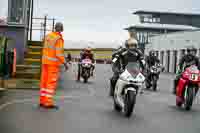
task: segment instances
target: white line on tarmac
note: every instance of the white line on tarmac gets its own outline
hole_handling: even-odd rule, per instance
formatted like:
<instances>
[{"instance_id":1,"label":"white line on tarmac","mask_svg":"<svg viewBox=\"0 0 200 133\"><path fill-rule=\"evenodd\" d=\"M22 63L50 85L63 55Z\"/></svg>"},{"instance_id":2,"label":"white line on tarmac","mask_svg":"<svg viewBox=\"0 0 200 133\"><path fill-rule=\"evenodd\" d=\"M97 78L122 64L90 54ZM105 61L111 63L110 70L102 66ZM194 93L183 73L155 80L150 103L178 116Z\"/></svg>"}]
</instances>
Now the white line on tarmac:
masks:
<instances>
[{"instance_id":1,"label":"white line on tarmac","mask_svg":"<svg viewBox=\"0 0 200 133\"><path fill-rule=\"evenodd\" d=\"M57 100L61 100L61 99L65 101L67 100L78 99L85 97L92 96L96 95L95 94L95 92L93 88L87 88L89 92L89 94L87 95L80 95L76 96L70 95L72 96L68 95L60 96L55 96L54 99ZM4 109L10 105L16 104L20 104L30 102L36 102L39 100L35 98L30 98L28 99L14 100L9 102L3 103L5 104L0 105L0 111Z\"/></svg>"},{"instance_id":2,"label":"white line on tarmac","mask_svg":"<svg viewBox=\"0 0 200 133\"><path fill-rule=\"evenodd\" d=\"M54 98L55 100L59 100L64 99L65 102L65 100L74 99L78 99L82 97L94 96L95 94L95 92L93 88L87 88L89 92L89 94L87 95L83 95L75 96L71 95L70 97L70 95L62 96L55 96ZM9 102L3 103L5 104L0 105L0 111L4 109L10 105L16 104L20 104L30 102L36 102L39 100L35 98L30 98L28 99L14 100ZM77 65L77 63L72 63L72 70L75 74L75 65Z\"/></svg>"}]
</instances>

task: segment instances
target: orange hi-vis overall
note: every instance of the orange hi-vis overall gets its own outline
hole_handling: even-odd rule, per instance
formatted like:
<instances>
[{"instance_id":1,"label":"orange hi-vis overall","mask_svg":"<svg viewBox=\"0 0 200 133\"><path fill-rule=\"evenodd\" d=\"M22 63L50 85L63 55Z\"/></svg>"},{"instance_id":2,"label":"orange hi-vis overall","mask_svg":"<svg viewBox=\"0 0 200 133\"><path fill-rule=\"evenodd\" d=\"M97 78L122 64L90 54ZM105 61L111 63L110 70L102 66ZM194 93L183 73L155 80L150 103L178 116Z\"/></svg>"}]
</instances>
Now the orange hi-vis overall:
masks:
<instances>
[{"instance_id":1,"label":"orange hi-vis overall","mask_svg":"<svg viewBox=\"0 0 200 133\"><path fill-rule=\"evenodd\" d=\"M59 77L59 68L61 64L65 63L64 50L64 41L61 34L57 32L52 32L45 37L43 50L42 53L42 68L40 84L40 104L44 106L53 106L54 104L53 97L55 93L56 88L58 79Z\"/></svg>"}]
</instances>

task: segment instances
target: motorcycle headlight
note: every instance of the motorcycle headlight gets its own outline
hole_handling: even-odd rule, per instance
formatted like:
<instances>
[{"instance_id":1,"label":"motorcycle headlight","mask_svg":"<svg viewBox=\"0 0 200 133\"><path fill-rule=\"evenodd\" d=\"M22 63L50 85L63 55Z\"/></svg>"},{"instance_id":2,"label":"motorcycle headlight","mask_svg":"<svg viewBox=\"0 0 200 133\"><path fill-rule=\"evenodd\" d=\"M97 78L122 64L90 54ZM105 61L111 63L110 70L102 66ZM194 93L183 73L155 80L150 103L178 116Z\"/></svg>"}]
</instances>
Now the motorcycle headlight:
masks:
<instances>
[{"instance_id":1,"label":"motorcycle headlight","mask_svg":"<svg viewBox=\"0 0 200 133\"><path fill-rule=\"evenodd\" d=\"M197 81L198 80L198 76L200 75L197 74L191 74L191 75L190 79L194 81Z\"/></svg>"},{"instance_id":2,"label":"motorcycle headlight","mask_svg":"<svg viewBox=\"0 0 200 133\"><path fill-rule=\"evenodd\" d=\"M88 67L90 65L88 64L83 64L84 67Z\"/></svg>"}]
</instances>

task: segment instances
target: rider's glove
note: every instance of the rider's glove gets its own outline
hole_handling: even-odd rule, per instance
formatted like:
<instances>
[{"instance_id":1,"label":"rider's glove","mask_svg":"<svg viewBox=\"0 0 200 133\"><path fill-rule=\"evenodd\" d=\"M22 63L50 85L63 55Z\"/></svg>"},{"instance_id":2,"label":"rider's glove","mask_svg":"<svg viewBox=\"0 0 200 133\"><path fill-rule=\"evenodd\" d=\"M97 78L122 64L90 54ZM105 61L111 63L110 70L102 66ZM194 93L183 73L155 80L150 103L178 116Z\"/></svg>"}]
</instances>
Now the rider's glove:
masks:
<instances>
[{"instance_id":1,"label":"rider's glove","mask_svg":"<svg viewBox=\"0 0 200 133\"><path fill-rule=\"evenodd\" d=\"M124 70L122 69L120 70L119 71L120 74L124 72Z\"/></svg>"}]
</instances>

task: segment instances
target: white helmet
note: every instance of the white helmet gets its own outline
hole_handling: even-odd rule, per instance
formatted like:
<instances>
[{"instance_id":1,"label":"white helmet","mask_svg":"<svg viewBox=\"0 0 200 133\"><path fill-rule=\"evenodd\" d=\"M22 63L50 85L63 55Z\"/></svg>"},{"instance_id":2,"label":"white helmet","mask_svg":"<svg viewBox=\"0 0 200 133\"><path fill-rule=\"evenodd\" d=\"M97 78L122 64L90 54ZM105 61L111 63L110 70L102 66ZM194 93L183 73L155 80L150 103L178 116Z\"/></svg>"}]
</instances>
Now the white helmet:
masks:
<instances>
[{"instance_id":1,"label":"white helmet","mask_svg":"<svg viewBox=\"0 0 200 133\"><path fill-rule=\"evenodd\" d=\"M135 45L135 48L139 47L138 46L138 41L135 39L133 38L131 38L127 40L125 44L126 48L129 48L129 45Z\"/></svg>"}]
</instances>

